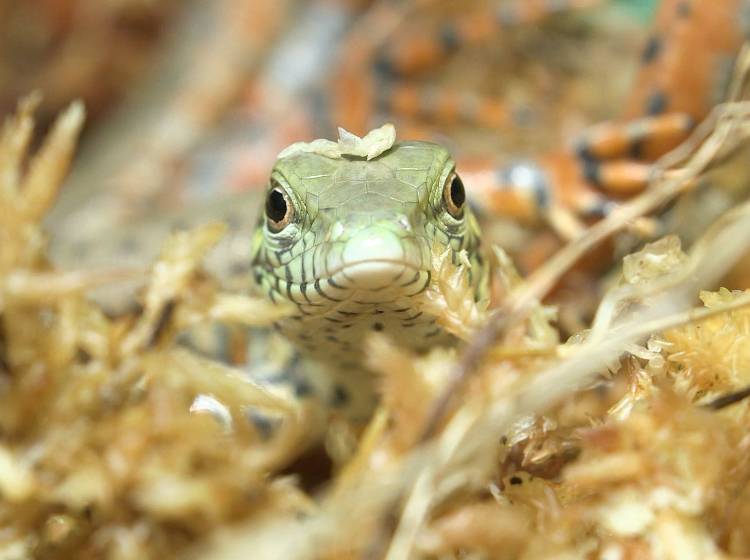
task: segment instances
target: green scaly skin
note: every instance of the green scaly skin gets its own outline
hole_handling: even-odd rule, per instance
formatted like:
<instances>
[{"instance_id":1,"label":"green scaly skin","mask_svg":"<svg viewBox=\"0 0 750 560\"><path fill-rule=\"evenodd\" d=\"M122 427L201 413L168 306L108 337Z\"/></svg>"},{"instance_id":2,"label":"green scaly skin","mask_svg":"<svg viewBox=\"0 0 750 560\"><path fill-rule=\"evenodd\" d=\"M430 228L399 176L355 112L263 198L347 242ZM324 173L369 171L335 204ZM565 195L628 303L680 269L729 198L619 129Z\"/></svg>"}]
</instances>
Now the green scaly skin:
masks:
<instances>
[{"instance_id":1,"label":"green scaly skin","mask_svg":"<svg viewBox=\"0 0 750 560\"><path fill-rule=\"evenodd\" d=\"M456 342L437 325L436 318L420 311L419 299L435 278L432 254L450 251L452 264L470 261L469 276L476 300L487 294L488 268L480 250L480 234L477 222L467 204L456 205L463 191L450 154L443 146L425 142L401 142L371 160L356 156L330 157L317 153L299 152L279 158L271 174L268 195L271 199L254 235L252 269L257 285L274 302L293 302L298 312L275 326L294 343L306 363L317 362L304 383L312 389L308 392L341 409L351 418L367 418L376 400L372 390L372 375L363 364L363 340L370 331L382 331L401 345L419 351L437 344ZM269 212L276 218L286 210L283 220L269 219Z\"/></svg>"}]
</instances>

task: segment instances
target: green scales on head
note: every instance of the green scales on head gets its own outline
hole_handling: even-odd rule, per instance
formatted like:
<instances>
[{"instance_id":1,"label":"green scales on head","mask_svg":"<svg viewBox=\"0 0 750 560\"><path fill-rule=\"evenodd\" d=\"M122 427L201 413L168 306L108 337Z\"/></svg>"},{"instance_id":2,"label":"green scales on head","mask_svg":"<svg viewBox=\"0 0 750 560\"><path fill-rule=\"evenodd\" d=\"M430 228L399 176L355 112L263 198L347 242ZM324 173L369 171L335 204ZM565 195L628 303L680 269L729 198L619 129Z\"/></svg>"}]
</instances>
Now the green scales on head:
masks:
<instances>
[{"instance_id":1,"label":"green scales on head","mask_svg":"<svg viewBox=\"0 0 750 560\"><path fill-rule=\"evenodd\" d=\"M386 125L361 139L342 130L339 143L324 140L294 144L281 153L271 174L264 213L253 240L253 270L256 282L273 301L291 301L299 312L277 325L304 355L324 363L333 376L358 377L363 371L361 347L366 333L381 330L401 345L420 350L452 340L436 323L436 317L421 312L417 301L433 280L433 255L450 251L454 265L469 260L471 280L475 294L486 293L487 269L479 254L479 231L475 218L466 203L464 188L449 152L440 145L416 141L395 143L394 127Z\"/></svg>"}]
</instances>

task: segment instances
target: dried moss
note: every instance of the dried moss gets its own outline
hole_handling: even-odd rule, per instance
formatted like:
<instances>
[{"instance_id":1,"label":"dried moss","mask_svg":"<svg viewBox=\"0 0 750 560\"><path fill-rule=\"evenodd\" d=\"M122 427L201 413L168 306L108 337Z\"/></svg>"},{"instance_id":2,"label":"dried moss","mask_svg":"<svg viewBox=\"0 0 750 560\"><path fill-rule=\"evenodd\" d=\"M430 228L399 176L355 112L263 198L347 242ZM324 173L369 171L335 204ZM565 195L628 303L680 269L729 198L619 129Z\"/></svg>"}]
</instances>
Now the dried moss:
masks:
<instances>
[{"instance_id":1,"label":"dried moss","mask_svg":"<svg viewBox=\"0 0 750 560\"><path fill-rule=\"evenodd\" d=\"M750 293L701 292L704 309L691 309L682 294L711 277L705 263L727 268L748 238L748 206L738 207L687 253L670 237L628 258L623 279L607 295L592 329L561 344L553 325L554 314L525 291L548 281L524 282L501 251L496 254L497 297L503 301L523 293L524 307L456 390L458 397L438 416L431 439L424 432L462 357L458 351L438 349L416 357L378 336L367 342L370 362L380 373L381 406L360 440L355 456L335 472L326 491L314 498L280 470L299 454L303 412L298 404L252 383L242 372L201 357L175 343L177 335L189 327L219 321L243 325L268 323L286 311L235 293L225 295L201 269L201 261L224 230L218 224L172 235L151 269L138 312L112 319L85 297L86 290L128 273L55 272L45 260L46 240L40 224L67 169L83 115L76 105L62 116L38 155L27 159L34 101L26 101L6 126L0 144L0 278L3 331L0 394L0 558L157 558L183 556L201 558L354 558L387 554L389 558L514 558L587 557L720 558L750 554L748 401L717 412L700 405L749 384ZM423 303L450 330L470 342L482 331L489 309L467 297L466 269L445 267L437 255L437 281ZM278 436L265 441L245 419L250 405L263 407L287 419ZM328 444L346 447L349 431L333 426ZM220 404L220 410L200 404L199 396Z\"/></svg>"}]
</instances>

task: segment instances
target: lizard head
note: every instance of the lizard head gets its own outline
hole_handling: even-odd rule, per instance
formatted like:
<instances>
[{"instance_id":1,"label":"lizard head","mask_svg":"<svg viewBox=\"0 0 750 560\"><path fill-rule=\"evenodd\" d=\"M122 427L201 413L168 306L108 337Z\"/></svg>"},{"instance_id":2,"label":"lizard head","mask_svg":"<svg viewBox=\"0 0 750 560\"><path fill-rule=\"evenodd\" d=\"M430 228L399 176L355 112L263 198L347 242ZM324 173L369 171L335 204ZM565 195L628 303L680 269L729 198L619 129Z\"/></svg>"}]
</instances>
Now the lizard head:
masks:
<instances>
[{"instance_id":1,"label":"lizard head","mask_svg":"<svg viewBox=\"0 0 750 560\"><path fill-rule=\"evenodd\" d=\"M415 301L433 280L433 253L449 251L457 265L464 250L472 262L478 251L479 233L475 218L467 205L464 187L448 150L437 144L415 141L385 144L377 153L354 154L310 148L314 143L282 152L272 171L266 195L265 208L253 240L253 271L257 283L272 300L294 302L300 313L281 327L315 350L326 352L326 340L342 351L365 329L383 330L410 346L427 347L429 337L441 334L433 318L421 317Z\"/></svg>"}]
</instances>

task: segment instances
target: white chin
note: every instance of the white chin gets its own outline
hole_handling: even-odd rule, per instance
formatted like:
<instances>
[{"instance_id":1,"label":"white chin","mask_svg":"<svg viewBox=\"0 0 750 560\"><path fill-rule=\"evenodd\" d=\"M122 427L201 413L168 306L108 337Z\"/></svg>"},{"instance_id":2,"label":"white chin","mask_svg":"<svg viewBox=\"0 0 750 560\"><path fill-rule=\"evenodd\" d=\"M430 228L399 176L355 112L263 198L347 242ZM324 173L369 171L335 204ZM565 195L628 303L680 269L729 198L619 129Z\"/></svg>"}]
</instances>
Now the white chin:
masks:
<instances>
[{"instance_id":1,"label":"white chin","mask_svg":"<svg viewBox=\"0 0 750 560\"><path fill-rule=\"evenodd\" d=\"M414 268L401 262L372 260L349 264L333 277L335 282L349 289L374 290L384 290L390 287L397 289L398 285L408 281L414 274Z\"/></svg>"}]
</instances>

